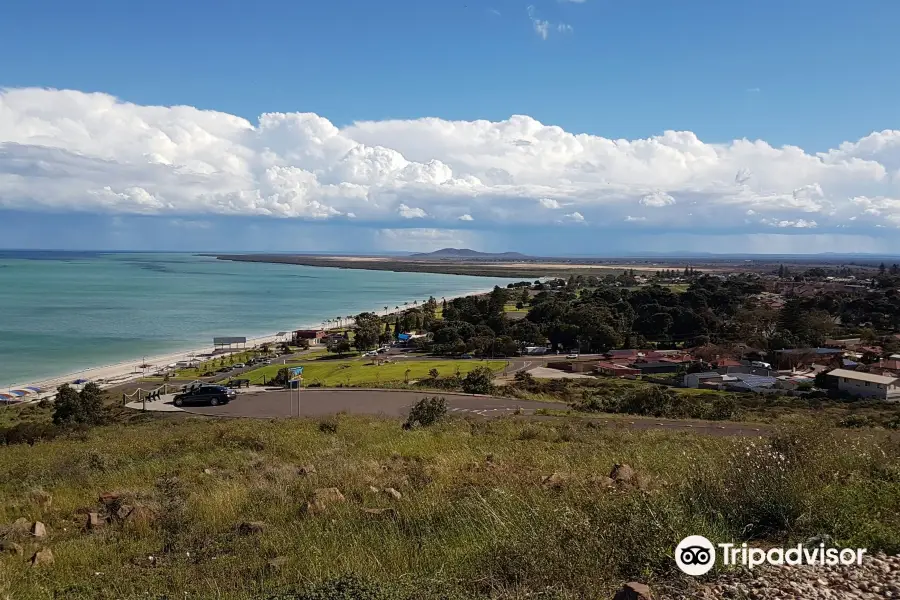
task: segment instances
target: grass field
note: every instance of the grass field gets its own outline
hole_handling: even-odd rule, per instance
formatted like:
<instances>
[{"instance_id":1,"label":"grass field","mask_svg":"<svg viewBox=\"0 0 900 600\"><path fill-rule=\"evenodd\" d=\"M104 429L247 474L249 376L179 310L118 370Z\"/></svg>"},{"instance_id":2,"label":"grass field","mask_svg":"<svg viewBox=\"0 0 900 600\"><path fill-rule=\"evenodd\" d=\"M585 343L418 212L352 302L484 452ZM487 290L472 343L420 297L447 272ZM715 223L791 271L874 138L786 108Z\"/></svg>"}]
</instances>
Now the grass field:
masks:
<instances>
[{"instance_id":1,"label":"grass field","mask_svg":"<svg viewBox=\"0 0 900 600\"><path fill-rule=\"evenodd\" d=\"M304 366L303 376L305 385L318 382L325 386L375 384L405 380L409 369L408 377L410 381L429 377L429 370L436 368L441 376L451 376L458 371L464 375L478 366L487 366L496 371L502 370L506 366L506 361L452 360L398 360L394 363L376 366L369 360L338 360L300 361L286 365L269 365L244 374L241 378L249 378L254 384L273 379L282 367Z\"/></svg>"},{"instance_id":2,"label":"grass field","mask_svg":"<svg viewBox=\"0 0 900 600\"><path fill-rule=\"evenodd\" d=\"M452 420L434 427L404 431L396 420L338 416L326 430L310 420L207 420L191 418L95 428L68 439L0 448L0 535L23 545L25 556L0 555L0 596L12 598L262 598L352 572L370 583L370 594L301 596L305 598L358 598L390 600L493 600L607 598L625 580L680 583L670 552L685 534L702 534L714 540L755 538L761 544L803 540L814 534L829 534L841 545L900 551L900 463L897 443L880 434L853 435L814 424L782 434L772 441L703 437L688 434L592 428L581 421L540 423L508 419L488 421ZM87 509L115 514L121 505L140 507L138 519L113 520L93 532L85 529ZM316 488L337 487L346 499L312 513L303 509ZM46 523L49 537L40 541L6 527L21 517ZM621 461L630 464L639 475L633 482L610 486L603 478ZM25 561L40 547L50 547L55 563L30 569ZM120 494L106 510L97 497L107 491ZM314 465L316 473L303 476L298 467ZM41 491L52 495L52 504L38 502ZM382 491L389 486L401 492L397 499ZM240 523L259 522L243 532ZM377 514L362 509L394 509ZM544 485L541 477L558 474Z\"/></svg>"}]
</instances>

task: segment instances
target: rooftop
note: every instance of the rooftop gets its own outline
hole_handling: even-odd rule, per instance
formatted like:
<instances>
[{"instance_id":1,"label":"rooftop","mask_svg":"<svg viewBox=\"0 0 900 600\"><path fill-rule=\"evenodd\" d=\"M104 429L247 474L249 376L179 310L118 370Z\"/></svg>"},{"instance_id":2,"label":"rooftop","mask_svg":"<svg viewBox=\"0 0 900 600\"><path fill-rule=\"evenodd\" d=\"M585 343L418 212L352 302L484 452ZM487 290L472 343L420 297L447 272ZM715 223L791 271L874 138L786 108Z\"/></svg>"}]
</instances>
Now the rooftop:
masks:
<instances>
[{"instance_id":1,"label":"rooftop","mask_svg":"<svg viewBox=\"0 0 900 600\"><path fill-rule=\"evenodd\" d=\"M829 376L840 377L861 381L883 384L891 384L897 381L899 377L890 377L868 373L864 373L860 372L843 369L836 369L828 373Z\"/></svg>"}]
</instances>

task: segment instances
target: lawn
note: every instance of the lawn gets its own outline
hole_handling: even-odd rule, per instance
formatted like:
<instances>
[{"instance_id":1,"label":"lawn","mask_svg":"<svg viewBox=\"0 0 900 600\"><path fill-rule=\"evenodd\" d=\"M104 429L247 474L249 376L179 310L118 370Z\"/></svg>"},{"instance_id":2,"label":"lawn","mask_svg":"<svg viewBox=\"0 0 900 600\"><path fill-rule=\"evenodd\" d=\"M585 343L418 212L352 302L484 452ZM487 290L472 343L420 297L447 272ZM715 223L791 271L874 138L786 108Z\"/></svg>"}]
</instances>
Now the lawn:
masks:
<instances>
[{"instance_id":1,"label":"lawn","mask_svg":"<svg viewBox=\"0 0 900 600\"><path fill-rule=\"evenodd\" d=\"M843 546L900 552L900 464L894 443L881 433L857 435L820 426L787 431L774 441L592 427L580 420L555 419L551 422L452 419L432 427L404 431L399 420L345 416L329 419L327 428L314 420L211 420L192 417L99 427L48 442L0 447L0 535L22 546L24 556L0 553L0 596L12 598L317 598L365 598L369 600L493 600L609 598L624 581L641 580L654 585L681 582L670 553L685 534L781 546L826 534ZM294 588L352 573L364 580L370 591L281 596ZM45 523L48 537L38 540L9 526L19 518ZM634 480L611 485L605 479L614 463L628 463L638 473ZM338 488L343 497L310 512L306 505L319 488ZM30 569L26 560L39 548L51 548L54 563ZM111 519L92 531L85 528L89 509ZM105 506L98 497L110 491L119 495Z\"/></svg>"},{"instance_id":2,"label":"lawn","mask_svg":"<svg viewBox=\"0 0 900 600\"><path fill-rule=\"evenodd\" d=\"M409 368L408 377L410 381L429 377L430 369L437 369L440 376L451 376L458 370L464 375L478 366L487 366L496 371L502 370L506 365L506 361L452 360L397 360L393 363L376 366L369 360L355 359L357 360L336 360L298 361L294 363L270 365L248 372L240 377L249 379L255 384L270 380L275 377L280 369L285 367L304 366L304 384L320 383L324 386L373 384L404 381Z\"/></svg>"}]
</instances>

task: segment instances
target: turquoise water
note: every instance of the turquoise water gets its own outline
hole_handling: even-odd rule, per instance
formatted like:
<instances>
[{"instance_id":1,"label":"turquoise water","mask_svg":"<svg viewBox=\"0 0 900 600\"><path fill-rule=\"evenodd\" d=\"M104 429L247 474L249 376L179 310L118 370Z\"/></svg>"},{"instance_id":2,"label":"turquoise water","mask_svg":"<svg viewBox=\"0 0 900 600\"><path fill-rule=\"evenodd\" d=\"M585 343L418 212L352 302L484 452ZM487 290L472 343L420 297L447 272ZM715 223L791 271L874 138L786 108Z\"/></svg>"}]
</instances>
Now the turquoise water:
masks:
<instances>
[{"instance_id":1,"label":"turquoise water","mask_svg":"<svg viewBox=\"0 0 900 600\"><path fill-rule=\"evenodd\" d=\"M509 279L417 273L400 273L222 261L185 254L113 254L0 251L0 387L37 381L89 368L209 346L214 336L238 336L255 337L322 323L326 319L399 305L409 301L474 292L509 283Z\"/></svg>"}]
</instances>

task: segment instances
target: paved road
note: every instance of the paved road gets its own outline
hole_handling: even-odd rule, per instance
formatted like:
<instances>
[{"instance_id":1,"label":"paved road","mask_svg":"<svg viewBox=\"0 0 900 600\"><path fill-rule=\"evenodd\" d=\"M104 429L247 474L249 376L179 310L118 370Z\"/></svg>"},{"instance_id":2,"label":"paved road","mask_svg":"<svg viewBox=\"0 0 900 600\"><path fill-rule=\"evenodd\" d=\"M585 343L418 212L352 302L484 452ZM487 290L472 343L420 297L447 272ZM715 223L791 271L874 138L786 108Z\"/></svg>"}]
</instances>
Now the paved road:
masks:
<instances>
[{"instance_id":1,"label":"paved road","mask_svg":"<svg viewBox=\"0 0 900 600\"><path fill-rule=\"evenodd\" d=\"M243 393L227 405L214 407L202 406L183 408L187 412L215 416L270 418L297 416L322 416L343 412L358 414L378 414L394 417L405 417L412 405L422 398L438 395L446 398L450 412L469 412L486 416L513 413L520 407L523 414L532 414L539 409L566 409L565 405L554 403L526 401L459 394L394 390L357 390L339 389L327 390L306 388L299 391L273 391L254 393Z\"/></svg>"},{"instance_id":2,"label":"paved road","mask_svg":"<svg viewBox=\"0 0 900 600\"><path fill-rule=\"evenodd\" d=\"M210 416L262 418L278 418L294 416L313 417L332 415L340 412L381 415L392 417L406 417L411 406L421 398L437 395L446 398L450 414L469 414L486 417L520 414L531 419L552 420L562 417L549 415L535 415L535 411L542 409L559 411L568 409L564 404L448 393L395 390L333 389L306 389L299 391L299 414L298 409L298 394L286 391L273 391L241 394L228 405L215 407L201 406L183 408L185 412ZM654 419L634 417L619 417L578 415L585 421L591 421L600 426L644 430L658 429L716 435L736 435L757 436L769 434L766 427L737 423Z\"/></svg>"}]
</instances>

